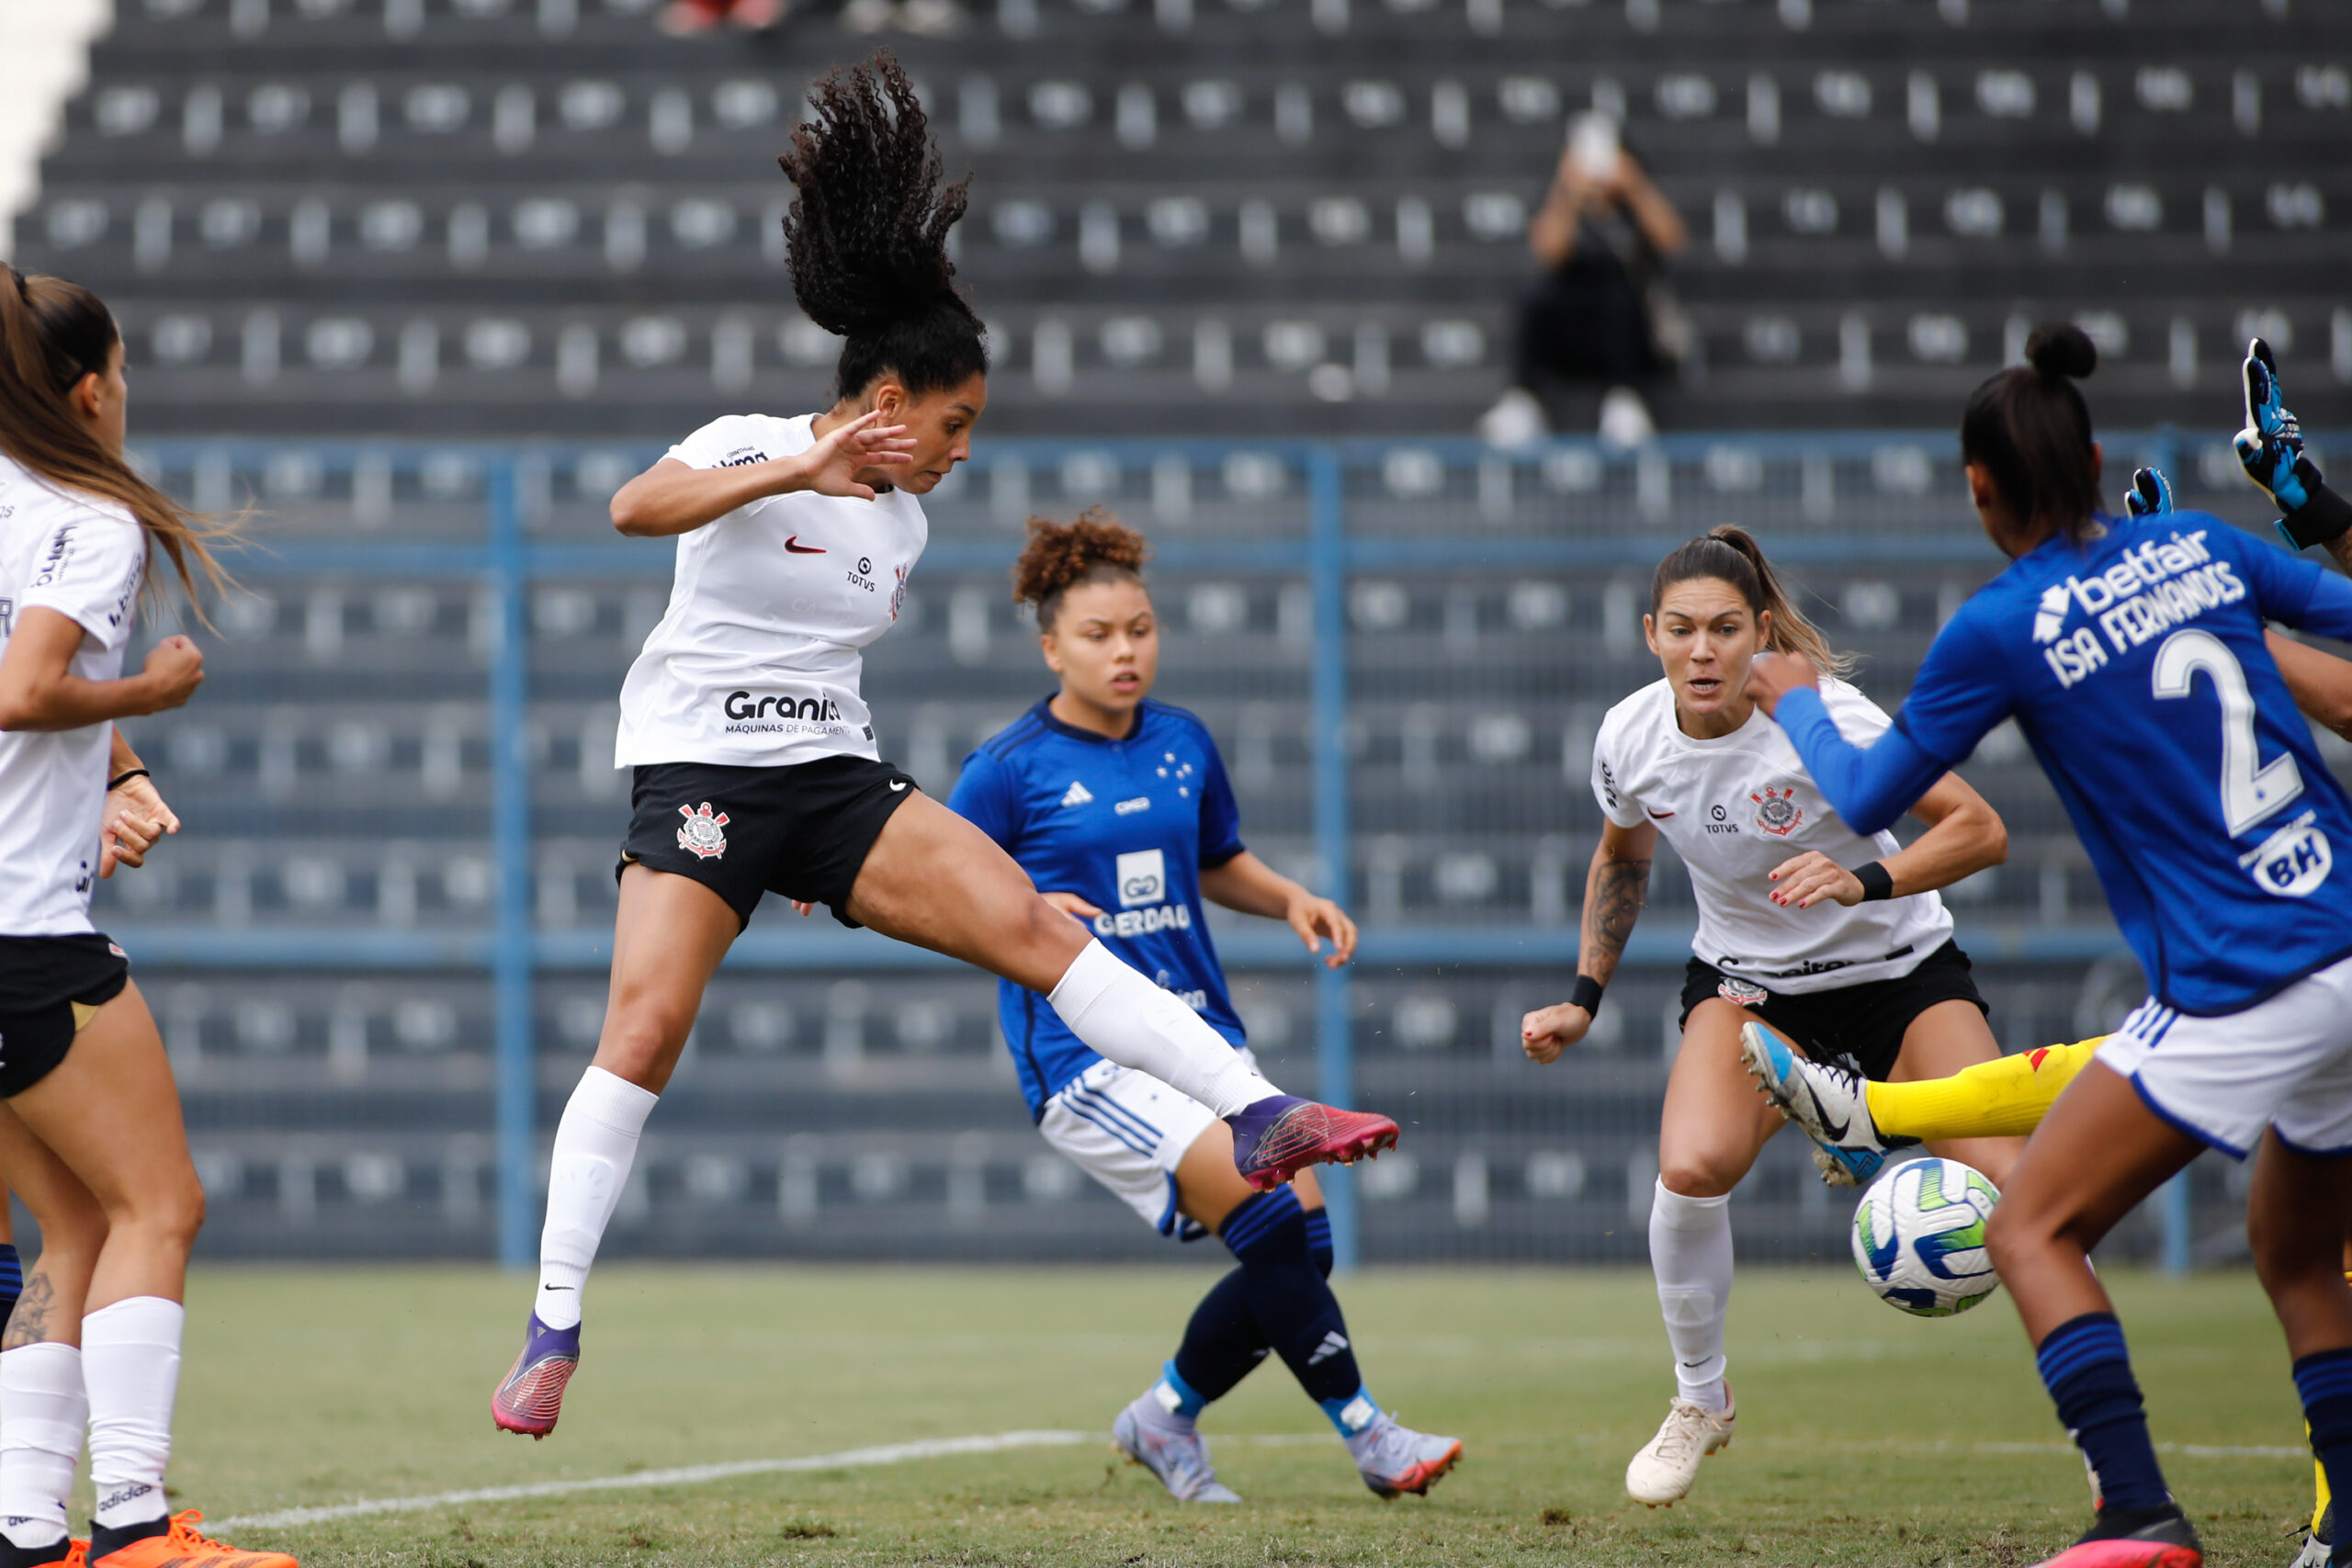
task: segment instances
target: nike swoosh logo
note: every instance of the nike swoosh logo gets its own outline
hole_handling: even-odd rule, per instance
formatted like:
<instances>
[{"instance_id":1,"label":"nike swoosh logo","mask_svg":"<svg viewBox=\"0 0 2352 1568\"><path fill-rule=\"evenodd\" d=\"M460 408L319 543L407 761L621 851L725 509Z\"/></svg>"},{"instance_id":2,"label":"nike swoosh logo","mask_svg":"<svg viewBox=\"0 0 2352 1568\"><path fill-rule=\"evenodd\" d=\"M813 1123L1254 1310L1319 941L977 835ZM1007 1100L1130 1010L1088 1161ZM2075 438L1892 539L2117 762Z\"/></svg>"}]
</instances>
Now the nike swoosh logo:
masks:
<instances>
[{"instance_id":1,"label":"nike swoosh logo","mask_svg":"<svg viewBox=\"0 0 2352 1568\"><path fill-rule=\"evenodd\" d=\"M893 793L903 792L907 787L905 781L891 781L888 786Z\"/></svg>"},{"instance_id":2,"label":"nike swoosh logo","mask_svg":"<svg viewBox=\"0 0 2352 1568\"><path fill-rule=\"evenodd\" d=\"M821 547L798 545L797 535L788 537L785 544L785 547L787 553L811 554L816 553L828 553Z\"/></svg>"},{"instance_id":3,"label":"nike swoosh logo","mask_svg":"<svg viewBox=\"0 0 2352 1568\"><path fill-rule=\"evenodd\" d=\"M1674 812L1662 812L1655 810L1648 810L1647 815L1654 818L1663 819L1671 818L1675 816Z\"/></svg>"},{"instance_id":4,"label":"nike swoosh logo","mask_svg":"<svg viewBox=\"0 0 2352 1568\"><path fill-rule=\"evenodd\" d=\"M1847 1135L1849 1123L1842 1122L1832 1123L1818 1095L1810 1083L1806 1083L1804 1089L1814 1107L1815 1119L1822 1127L1826 1137L1833 1142L1840 1141Z\"/></svg>"},{"instance_id":5,"label":"nike swoosh logo","mask_svg":"<svg viewBox=\"0 0 2352 1568\"><path fill-rule=\"evenodd\" d=\"M573 1287L548 1284L543 1286L543 1291L551 1292L569 1292L577 1288Z\"/></svg>"}]
</instances>

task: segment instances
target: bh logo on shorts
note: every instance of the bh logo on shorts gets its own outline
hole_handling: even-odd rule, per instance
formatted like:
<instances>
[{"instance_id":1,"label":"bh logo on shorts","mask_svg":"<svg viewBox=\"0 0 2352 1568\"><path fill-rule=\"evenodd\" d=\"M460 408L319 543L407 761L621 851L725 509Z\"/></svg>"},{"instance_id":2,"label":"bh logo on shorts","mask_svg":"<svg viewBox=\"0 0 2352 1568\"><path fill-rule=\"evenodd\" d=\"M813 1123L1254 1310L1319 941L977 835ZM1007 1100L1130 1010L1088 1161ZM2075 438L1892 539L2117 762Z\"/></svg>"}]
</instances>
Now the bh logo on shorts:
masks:
<instances>
[{"instance_id":1,"label":"bh logo on shorts","mask_svg":"<svg viewBox=\"0 0 2352 1568\"><path fill-rule=\"evenodd\" d=\"M1166 896L1164 855L1160 849L1125 852L1116 856L1115 872L1121 906L1129 908L1159 903Z\"/></svg>"},{"instance_id":2,"label":"bh logo on shorts","mask_svg":"<svg viewBox=\"0 0 2352 1568\"><path fill-rule=\"evenodd\" d=\"M2267 893L2284 897L2306 897L2324 882L2332 870L2332 850L2326 835L2314 825L2316 813L2307 813L2274 832L2260 847L2241 858L2241 863L2252 872L2255 881Z\"/></svg>"},{"instance_id":3,"label":"bh logo on shorts","mask_svg":"<svg viewBox=\"0 0 2352 1568\"><path fill-rule=\"evenodd\" d=\"M1769 992L1763 987L1750 981L1739 977L1726 976L1719 982L1718 994L1722 998L1737 1006L1751 1007L1760 1005L1769 999Z\"/></svg>"},{"instance_id":4,"label":"bh logo on shorts","mask_svg":"<svg viewBox=\"0 0 2352 1568\"><path fill-rule=\"evenodd\" d=\"M677 832L678 846L702 859L722 858L728 846L722 829L730 818L723 811L714 816L710 803L703 802L698 808L683 805L678 808L685 821Z\"/></svg>"},{"instance_id":5,"label":"bh logo on shorts","mask_svg":"<svg viewBox=\"0 0 2352 1568\"><path fill-rule=\"evenodd\" d=\"M1751 799L1758 805L1754 825L1762 831L1776 836L1786 836L1799 825L1802 819L1802 812L1792 800L1793 785L1778 791L1768 786L1759 792L1751 794Z\"/></svg>"}]
</instances>

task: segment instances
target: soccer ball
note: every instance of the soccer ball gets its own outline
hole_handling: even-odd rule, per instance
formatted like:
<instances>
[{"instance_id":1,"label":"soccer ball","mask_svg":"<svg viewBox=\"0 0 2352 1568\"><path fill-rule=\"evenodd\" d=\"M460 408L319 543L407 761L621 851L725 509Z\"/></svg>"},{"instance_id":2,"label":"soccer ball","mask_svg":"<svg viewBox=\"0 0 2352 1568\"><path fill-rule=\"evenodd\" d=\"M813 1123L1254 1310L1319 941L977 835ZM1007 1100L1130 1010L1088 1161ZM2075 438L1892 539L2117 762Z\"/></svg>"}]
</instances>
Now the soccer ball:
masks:
<instances>
[{"instance_id":1,"label":"soccer ball","mask_svg":"<svg viewBox=\"0 0 2352 1568\"><path fill-rule=\"evenodd\" d=\"M1992 1293L2000 1282L1984 1246L1985 1224L2000 1194L1988 1179L1976 1169L1954 1160L1928 1156L1889 1168L1866 1190L1852 1219L1851 1244L1854 1259L1866 1282L1889 1304L1913 1315L1940 1318L1966 1311Z\"/></svg>"}]
</instances>

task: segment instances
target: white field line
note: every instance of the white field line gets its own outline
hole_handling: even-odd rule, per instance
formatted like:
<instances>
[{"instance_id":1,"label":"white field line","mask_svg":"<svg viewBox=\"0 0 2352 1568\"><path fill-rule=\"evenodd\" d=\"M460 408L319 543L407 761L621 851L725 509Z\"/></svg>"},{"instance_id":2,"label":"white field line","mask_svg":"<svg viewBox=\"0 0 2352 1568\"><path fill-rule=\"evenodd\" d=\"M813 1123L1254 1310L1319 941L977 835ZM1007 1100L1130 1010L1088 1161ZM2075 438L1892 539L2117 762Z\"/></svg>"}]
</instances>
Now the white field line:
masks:
<instances>
[{"instance_id":1,"label":"white field line","mask_svg":"<svg viewBox=\"0 0 2352 1568\"><path fill-rule=\"evenodd\" d=\"M384 1514L415 1512L475 1503L495 1503L556 1495L703 1483L741 1476L890 1465L918 1460L1038 1448L1075 1446L1102 1440L1102 1433L1042 1428L913 1441L797 1458L726 1462L598 1477L491 1487L262 1513L206 1521L207 1528L221 1530L288 1528ZM2206 1445L2167 1442L2155 1445L2160 1453L2196 1458L2299 1459L2310 1457L2306 1447ZM2075 1453L2072 1446L2056 1442L1906 1442L1853 1446L1913 1448L1948 1451L1956 1449L1985 1453ZM1234 1434L1218 1439L1227 1444L1269 1447L1335 1443L1329 1433Z\"/></svg>"},{"instance_id":2,"label":"white field line","mask_svg":"<svg viewBox=\"0 0 2352 1568\"><path fill-rule=\"evenodd\" d=\"M206 1529L228 1529L293 1527L381 1514L422 1511L472 1503L492 1503L584 1493L702 1483L741 1476L889 1465L916 1460L1036 1448L1069 1446L1105 1439L1100 1433L1049 1429L1015 1431L906 1442L797 1458L725 1462L592 1478L516 1484L254 1514L206 1522Z\"/></svg>"}]
</instances>

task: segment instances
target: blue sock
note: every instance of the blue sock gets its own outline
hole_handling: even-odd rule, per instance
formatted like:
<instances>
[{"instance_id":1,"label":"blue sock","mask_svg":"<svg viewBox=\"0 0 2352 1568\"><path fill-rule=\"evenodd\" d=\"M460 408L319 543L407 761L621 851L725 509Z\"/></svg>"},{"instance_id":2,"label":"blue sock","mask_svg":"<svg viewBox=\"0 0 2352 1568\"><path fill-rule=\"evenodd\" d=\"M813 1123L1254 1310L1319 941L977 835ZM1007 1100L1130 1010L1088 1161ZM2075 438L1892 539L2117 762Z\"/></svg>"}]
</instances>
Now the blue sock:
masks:
<instances>
[{"instance_id":1,"label":"blue sock","mask_svg":"<svg viewBox=\"0 0 2352 1568\"><path fill-rule=\"evenodd\" d=\"M2338 1489L2339 1480L2352 1488L2352 1348L2339 1348L2311 1354L2293 1362L2293 1374L2309 1425L2311 1447L2326 1474L2331 1494L2339 1496L2347 1495ZM2337 1527L2335 1561L2352 1546L2352 1531Z\"/></svg>"},{"instance_id":2,"label":"blue sock","mask_svg":"<svg viewBox=\"0 0 2352 1568\"><path fill-rule=\"evenodd\" d=\"M1266 1359L1272 1348L1250 1307L1244 1271L1237 1268L1220 1280L1201 1301L1188 1323L1184 1339L1167 1367L1174 1383L1198 1403L1174 1412L1188 1417L1197 1416L1200 1406L1222 1397ZM1302 1211L1309 1256L1318 1273L1328 1280L1334 1260L1329 1214L1320 1207Z\"/></svg>"},{"instance_id":3,"label":"blue sock","mask_svg":"<svg viewBox=\"0 0 2352 1568\"><path fill-rule=\"evenodd\" d=\"M1359 1432L1377 1414L1364 1394L1340 1308L1309 1251L1306 1214L1294 1192L1286 1187L1250 1197L1227 1215L1219 1233L1239 1262L1242 1289L1261 1333L1306 1392L1325 1411L1344 1437Z\"/></svg>"},{"instance_id":4,"label":"blue sock","mask_svg":"<svg viewBox=\"0 0 2352 1568\"><path fill-rule=\"evenodd\" d=\"M2037 1348L2037 1363L2062 1422L2079 1447L2093 1472L2102 1508L2139 1511L2164 1508L2171 1500L2154 1453L2140 1392L2130 1367L2128 1352L2120 1325L2112 1313L2092 1313L2069 1320L2045 1337Z\"/></svg>"},{"instance_id":5,"label":"blue sock","mask_svg":"<svg viewBox=\"0 0 2352 1568\"><path fill-rule=\"evenodd\" d=\"M13 1244L0 1243L0 1330L4 1330L22 1291L22 1270L18 1251Z\"/></svg>"},{"instance_id":6,"label":"blue sock","mask_svg":"<svg viewBox=\"0 0 2352 1568\"><path fill-rule=\"evenodd\" d=\"M1166 1367L1174 1382L1196 1404L1174 1413L1196 1416L1199 1407L1224 1396L1267 1357L1272 1349L1251 1310L1243 1269L1237 1268L1219 1280L1199 1303L1187 1325L1183 1340Z\"/></svg>"},{"instance_id":7,"label":"blue sock","mask_svg":"<svg viewBox=\"0 0 2352 1568\"><path fill-rule=\"evenodd\" d=\"M1335 1258L1330 1222L1328 1213L1323 1207L1305 1211L1306 1231L1310 1255L1319 1273L1328 1280L1334 1268Z\"/></svg>"}]
</instances>

